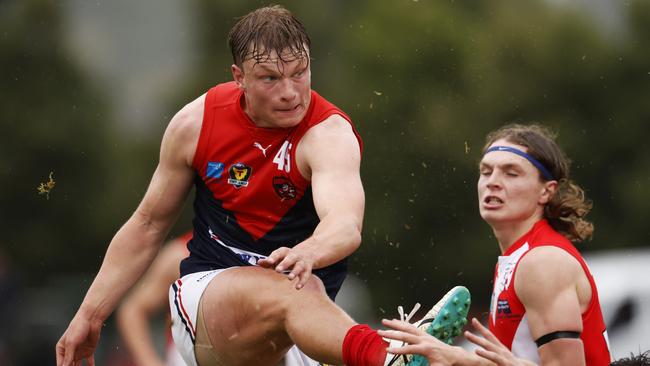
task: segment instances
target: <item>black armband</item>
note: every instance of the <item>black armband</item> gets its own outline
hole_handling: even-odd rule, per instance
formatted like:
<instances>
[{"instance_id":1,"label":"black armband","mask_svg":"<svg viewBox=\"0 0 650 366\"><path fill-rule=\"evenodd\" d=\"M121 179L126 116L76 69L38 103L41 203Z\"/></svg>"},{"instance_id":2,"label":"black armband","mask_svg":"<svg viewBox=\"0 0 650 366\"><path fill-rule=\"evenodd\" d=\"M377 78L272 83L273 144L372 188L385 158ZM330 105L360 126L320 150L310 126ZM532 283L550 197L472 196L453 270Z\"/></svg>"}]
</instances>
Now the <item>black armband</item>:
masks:
<instances>
[{"instance_id":1,"label":"black armband","mask_svg":"<svg viewBox=\"0 0 650 366\"><path fill-rule=\"evenodd\" d=\"M576 339L580 337L580 332L572 331L555 331L542 336L535 341L538 348L545 344L556 339L565 338Z\"/></svg>"}]
</instances>

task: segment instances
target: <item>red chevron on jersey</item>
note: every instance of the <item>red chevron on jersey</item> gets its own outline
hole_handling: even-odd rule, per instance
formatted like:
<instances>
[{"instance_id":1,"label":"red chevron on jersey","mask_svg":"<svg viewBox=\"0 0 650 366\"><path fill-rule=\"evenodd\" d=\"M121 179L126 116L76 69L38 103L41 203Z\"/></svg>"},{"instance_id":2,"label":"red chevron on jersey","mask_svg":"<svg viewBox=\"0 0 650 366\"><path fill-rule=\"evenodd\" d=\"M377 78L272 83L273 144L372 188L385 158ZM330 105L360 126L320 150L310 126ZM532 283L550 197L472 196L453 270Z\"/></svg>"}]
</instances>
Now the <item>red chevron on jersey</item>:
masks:
<instances>
[{"instance_id":1,"label":"red chevron on jersey","mask_svg":"<svg viewBox=\"0 0 650 366\"><path fill-rule=\"evenodd\" d=\"M195 179L196 197L194 204L194 236L189 244L190 256L181 263L181 276L199 271L245 265L253 265L279 247L292 247L312 235L319 221L313 202L310 181L303 177L296 166L296 152L301 140L308 130L335 114L342 116L352 127L361 147L361 141L348 116L315 92L311 90L311 101L305 117L297 126L285 129L257 127L244 112L241 106L243 93L233 81L215 86L207 92L201 130L193 163L197 175ZM313 272L323 280L330 297L334 297L345 276L346 270L345 259L330 266Z\"/></svg>"},{"instance_id":2,"label":"red chevron on jersey","mask_svg":"<svg viewBox=\"0 0 650 366\"><path fill-rule=\"evenodd\" d=\"M196 152L193 165L216 199L222 202L224 209L233 212L238 223L245 230L256 240L260 238L277 224L284 215L304 194L311 183L303 178L297 168L295 156L296 148L304 134L311 128L333 114L339 114L349 121L349 117L333 105L312 91L310 107L303 121L297 127L286 129L258 128L242 110L240 103L243 94L233 81L213 87L206 95L203 125ZM208 168L222 163L221 177L210 175Z\"/></svg>"},{"instance_id":3,"label":"red chevron on jersey","mask_svg":"<svg viewBox=\"0 0 650 366\"><path fill-rule=\"evenodd\" d=\"M584 260L578 251L569 240L553 229L546 220L541 220L534 225L532 229L511 246L503 255L499 257L495 272L493 293L490 309L489 328L503 344L507 346L518 357L530 360L539 364L539 356L536 344L530 333L525 308L516 294L513 282L518 264L523 257L533 248L540 246L553 246L563 249L579 262L588 278L592 292L592 298L586 311L582 314L583 330L580 337L583 342L585 353L586 365L591 366L610 365L610 357L606 328L599 302L597 289L593 278Z\"/></svg>"}]
</instances>

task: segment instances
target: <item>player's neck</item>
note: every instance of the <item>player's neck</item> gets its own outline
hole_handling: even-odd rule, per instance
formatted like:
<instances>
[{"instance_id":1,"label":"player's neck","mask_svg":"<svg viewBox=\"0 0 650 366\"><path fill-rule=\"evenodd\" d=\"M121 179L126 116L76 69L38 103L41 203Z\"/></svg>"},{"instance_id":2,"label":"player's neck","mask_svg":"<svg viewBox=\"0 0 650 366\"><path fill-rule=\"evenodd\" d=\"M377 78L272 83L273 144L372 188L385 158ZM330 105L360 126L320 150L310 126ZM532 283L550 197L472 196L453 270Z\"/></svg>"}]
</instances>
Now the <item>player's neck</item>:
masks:
<instances>
[{"instance_id":1,"label":"player's neck","mask_svg":"<svg viewBox=\"0 0 650 366\"><path fill-rule=\"evenodd\" d=\"M511 246L532 229L536 222L537 222L541 219L537 217L532 217L528 219L514 223L506 223L499 225L494 225L492 226L495 237L497 240L502 254L506 253Z\"/></svg>"}]
</instances>

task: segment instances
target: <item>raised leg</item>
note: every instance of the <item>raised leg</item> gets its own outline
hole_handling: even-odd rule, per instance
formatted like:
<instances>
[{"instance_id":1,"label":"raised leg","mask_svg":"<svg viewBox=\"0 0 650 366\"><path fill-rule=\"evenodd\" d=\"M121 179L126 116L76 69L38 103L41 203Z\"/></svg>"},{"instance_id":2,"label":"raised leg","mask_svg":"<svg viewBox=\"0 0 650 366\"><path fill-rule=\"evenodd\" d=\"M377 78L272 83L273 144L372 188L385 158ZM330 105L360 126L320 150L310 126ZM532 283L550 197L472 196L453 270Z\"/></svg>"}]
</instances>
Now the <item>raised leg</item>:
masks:
<instances>
[{"instance_id":1,"label":"raised leg","mask_svg":"<svg viewBox=\"0 0 650 366\"><path fill-rule=\"evenodd\" d=\"M306 354L316 360L330 364L342 364L342 343L347 331L356 324L347 314L328 298L319 279L313 275L305 287L300 290L296 290L292 281L288 280L286 276L267 269L256 267L243 267L231 269L220 274L213 279L206 289L201 300L201 309L203 313L203 324L197 324L197 339L207 339L212 344L214 352L217 356L212 365L275 365L294 343ZM207 363L202 357L199 362Z\"/></svg>"}]
</instances>

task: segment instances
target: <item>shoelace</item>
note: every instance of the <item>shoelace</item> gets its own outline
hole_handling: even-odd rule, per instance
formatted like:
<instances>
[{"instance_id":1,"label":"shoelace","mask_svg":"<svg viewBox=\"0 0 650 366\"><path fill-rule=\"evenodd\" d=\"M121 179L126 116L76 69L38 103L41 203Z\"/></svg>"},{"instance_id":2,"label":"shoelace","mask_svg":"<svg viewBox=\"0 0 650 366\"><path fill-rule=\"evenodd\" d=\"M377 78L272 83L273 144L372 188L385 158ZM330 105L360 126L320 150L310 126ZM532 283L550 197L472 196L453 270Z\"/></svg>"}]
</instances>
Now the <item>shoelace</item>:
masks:
<instances>
[{"instance_id":1,"label":"shoelace","mask_svg":"<svg viewBox=\"0 0 650 366\"><path fill-rule=\"evenodd\" d=\"M415 323L410 323L410 321L410 320L420 307L420 303L416 303L413 308L409 313L409 314L405 316L404 310L402 306L398 306L398 312L400 316L400 320L403 321L407 322L411 324L415 324ZM385 338L383 339L387 341L390 343L392 341L386 338ZM404 344L404 341L400 343Z\"/></svg>"},{"instance_id":2,"label":"shoelace","mask_svg":"<svg viewBox=\"0 0 650 366\"><path fill-rule=\"evenodd\" d=\"M398 312L400 316L400 320L403 321L408 322L411 324L415 324L409 322L410 320L417 311L421 307L420 303L416 303L413 308L406 317L402 305L398 306Z\"/></svg>"},{"instance_id":3,"label":"shoelace","mask_svg":"<svg viewBox=\"0 0 650 366\"><path fill-rule=\"evenodd\" d=\"M397 309L400 316L400 320L411 324L415 324L417 322L410 323L410 319L414 316L421 306L420 303L416 303L411 311L406 316L403 308L400 304ZM392 355L392 357L388 363L388 365L393 365L401 357L404 365L409 361L406 355ZM406 343L401 341L396 341L384 338L389 344L395 342L399 342L400 347Z\"/></svg>"}]
</instances>

